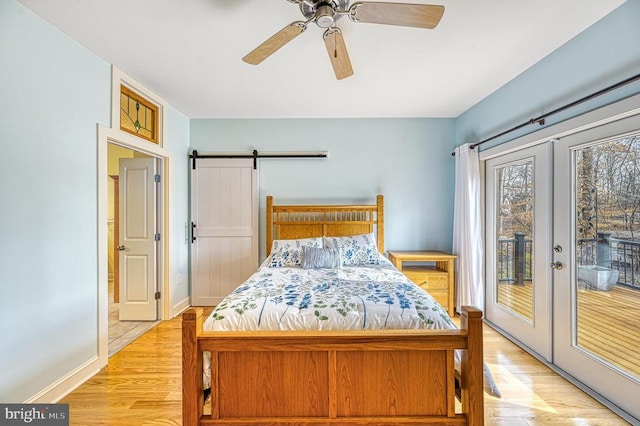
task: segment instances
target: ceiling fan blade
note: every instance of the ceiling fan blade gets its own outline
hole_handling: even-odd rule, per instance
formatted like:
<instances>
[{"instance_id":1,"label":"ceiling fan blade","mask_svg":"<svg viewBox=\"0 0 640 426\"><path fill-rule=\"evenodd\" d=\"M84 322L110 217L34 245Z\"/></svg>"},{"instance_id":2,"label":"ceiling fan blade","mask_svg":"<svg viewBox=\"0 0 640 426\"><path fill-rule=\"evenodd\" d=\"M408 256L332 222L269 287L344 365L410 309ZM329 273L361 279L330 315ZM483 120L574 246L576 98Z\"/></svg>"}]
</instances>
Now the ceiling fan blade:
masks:
<instances>
[{"instance_id":1,"label":"ceiling fan blade","mask_svg":"<svg viewBox=\"0 0 640 426\"><path fill-rule=\"evenodd\" d=\"M337 79L340 80L349 77L353 75L353 71L344 39L339 28L335 27L331 27L325 32L323 36L333 69Z\"/></svg>"},{"instance_id":2,"label":"ceiling fan blade","mask_svg":"<svg viewBox=\"0 0 640 426\"><path fill-rule=\"evenodd\" d=\"M437 5L414 4L404 3L374 2L355 2L349 9L351 19L358 22L384 24L419 28L432 29L436 27L444 14L445 6Z\"/></svg>"},{"instance_id":3,"label":"ceiling fan blade","mask_svg":"<svg viewBox=\"0 0 640 426\"><path fill-rule=\"evenodd\" d=\"M306 30L307 26L305 22L296 21L290 24L275 34L259 46L244 57L243 61L250 64L255 65L259 64L274 53Z\"/></svg>"}]
</instances>

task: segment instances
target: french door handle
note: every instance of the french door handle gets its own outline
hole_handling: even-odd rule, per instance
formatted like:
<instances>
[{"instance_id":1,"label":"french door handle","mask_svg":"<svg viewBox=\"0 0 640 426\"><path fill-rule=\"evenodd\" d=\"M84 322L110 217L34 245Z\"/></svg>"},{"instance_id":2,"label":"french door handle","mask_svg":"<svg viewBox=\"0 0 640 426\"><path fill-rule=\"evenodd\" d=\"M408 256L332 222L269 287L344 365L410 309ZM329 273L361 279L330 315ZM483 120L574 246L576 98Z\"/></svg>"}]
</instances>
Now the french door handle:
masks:
<instances>
[{"instance_id":1,"label":"french door handle","mask_svg":"<svg viewBox=\"0 0 640 426\"><path fill-rule=\"evenodd\" d=\"M557 261L559 262L553 262L551 263L551 267L552 269L561 270L565 267L564 266L561 262Z\"/></svg>"}]
</instances>

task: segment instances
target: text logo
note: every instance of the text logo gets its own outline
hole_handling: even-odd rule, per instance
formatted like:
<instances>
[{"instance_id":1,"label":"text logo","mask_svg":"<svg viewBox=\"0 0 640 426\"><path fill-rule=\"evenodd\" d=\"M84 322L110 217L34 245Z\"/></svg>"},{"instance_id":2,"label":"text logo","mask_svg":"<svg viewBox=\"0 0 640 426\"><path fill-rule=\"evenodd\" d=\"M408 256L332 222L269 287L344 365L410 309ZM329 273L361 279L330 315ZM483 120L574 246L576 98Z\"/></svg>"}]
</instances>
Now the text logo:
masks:
<instances>
[{"instance_id":1,"label":"text logo","mask_svg":"<svg viewBox=\"0 0 640 426\"><path fill-rule=\"evenodd\" d=\"M0 426L24 425L47 426L69 426L69 408L68 404L0 404Z\"/></svg>"}]
</instances>

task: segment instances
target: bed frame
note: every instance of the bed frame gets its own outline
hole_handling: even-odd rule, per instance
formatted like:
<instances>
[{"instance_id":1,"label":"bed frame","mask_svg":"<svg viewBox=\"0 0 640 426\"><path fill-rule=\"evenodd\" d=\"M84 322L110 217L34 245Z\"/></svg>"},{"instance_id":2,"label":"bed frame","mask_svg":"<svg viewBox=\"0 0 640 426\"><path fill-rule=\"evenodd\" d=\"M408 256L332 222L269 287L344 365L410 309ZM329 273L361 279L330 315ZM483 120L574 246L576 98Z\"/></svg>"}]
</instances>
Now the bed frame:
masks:
<instances>
[{"instance_id":1,"label":"bed frame","mask_svg":"<svg viewBox=\"0 0 640 426\"><path fill-rule=\"evenodd\" d=\"M203 332L203 308L191 308L182 316L182 345L183 425L425 425L482 425L484 421L482 311L463 306L460 320L461 330L405 330L245 332ZM338 206L274 206L272 197L267 197L267 253L273 239L301 238L325 235L338 236L376 232L378 247L383 253L383 197L378 195L376 205ZM211 351L211 399L205 408L202 380L203 351ZM458 377L454 367L454 352L462 348L461 370ZM456 396L461 400L461 408L456 413Z\"/></svg>"}]
</instances>

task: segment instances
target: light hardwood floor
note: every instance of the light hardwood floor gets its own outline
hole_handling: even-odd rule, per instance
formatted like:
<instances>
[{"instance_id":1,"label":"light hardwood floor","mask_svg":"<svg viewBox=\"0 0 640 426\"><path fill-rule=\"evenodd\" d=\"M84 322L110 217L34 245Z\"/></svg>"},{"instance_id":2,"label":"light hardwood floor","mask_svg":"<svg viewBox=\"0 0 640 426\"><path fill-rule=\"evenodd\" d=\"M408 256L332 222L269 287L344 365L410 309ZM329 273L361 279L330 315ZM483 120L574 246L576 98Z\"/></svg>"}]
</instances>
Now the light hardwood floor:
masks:
<instances>
[{"instance_id":1,"label":"light hardwood floor","mask_svg":"<svg viewBox=\"0 0 640 426\"><path fill-rule=\"evenodd\" d=\"M60 402L70 404L70 425L95 425L126 426L181 425L181 320L177 318L161 323L109 359L109 366L73 392ZM628 425L625 421L552 371L512 343L485 325L485 358L503 395L501 400L485 394L485 424L514 426L535 425Z\"/></svg>"}]
</instances>

